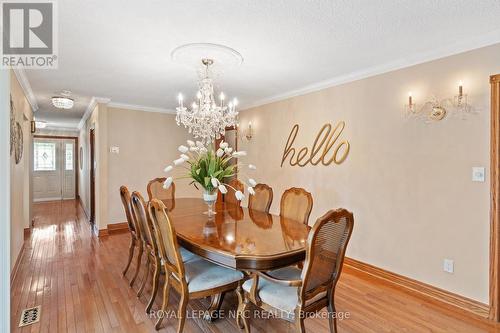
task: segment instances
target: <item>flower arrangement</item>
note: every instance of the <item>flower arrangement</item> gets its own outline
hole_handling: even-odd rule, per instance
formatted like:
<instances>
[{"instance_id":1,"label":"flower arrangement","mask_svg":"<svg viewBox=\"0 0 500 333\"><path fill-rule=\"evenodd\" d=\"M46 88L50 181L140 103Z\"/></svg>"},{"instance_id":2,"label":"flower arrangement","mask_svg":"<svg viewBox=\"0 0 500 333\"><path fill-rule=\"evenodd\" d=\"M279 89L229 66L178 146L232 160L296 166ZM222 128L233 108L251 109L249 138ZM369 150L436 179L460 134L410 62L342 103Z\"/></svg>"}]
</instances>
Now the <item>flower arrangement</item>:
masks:
<instances>
[{"instance_id":1,"label":"flower arrangement","mask_svg":"<svg viewBox=\"0 0 500 333\"><path fill-rule=\"evenodd\" d=\"M256 170L255 165L250 164L246 165L238 161L235 165L229 162L233 159L246 156L246 151L234 151L227 142L221 142L217 150L207 149L200 141L194 142L187 139L187 146L183 145L179 146L180 157L173 161L173 165L168 166L163 170L168 174L176 167L180 167L186 170L186 174L175 179L191 179L191 183L198 189L201 187L204 191L204 198L207 202L207 196L212 196L214 202L216 199L216 194L217 190L224 194L228 192L228 187L234 190L236 199L240 201L244 199L245 195L240 191L226 183L226 180L234 176L237 169L239 175L246 180L241 180L245 185L249 194L251 195L255 194L253 187L257 184L255 180L247 176L242 170L245 166L250 170ZM169 176L165 181L163 187L168 190L174 180L174 176Z\"/></svg>"}]
</instances>

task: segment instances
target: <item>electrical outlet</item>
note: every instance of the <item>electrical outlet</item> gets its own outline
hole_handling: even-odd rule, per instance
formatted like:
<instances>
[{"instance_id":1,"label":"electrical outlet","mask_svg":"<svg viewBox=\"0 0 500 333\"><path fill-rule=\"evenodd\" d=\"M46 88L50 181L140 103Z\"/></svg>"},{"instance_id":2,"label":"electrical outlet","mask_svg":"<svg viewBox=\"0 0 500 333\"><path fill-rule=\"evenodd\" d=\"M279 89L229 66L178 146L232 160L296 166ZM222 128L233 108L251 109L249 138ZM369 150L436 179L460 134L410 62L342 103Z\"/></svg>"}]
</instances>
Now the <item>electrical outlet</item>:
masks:
<instances>
[{"instance_id":1,"label":"electrical outlet","mask_svg":"<svg viewBox=\"0 0 500 333\"><path fill-rule=\"evenodd\" d=\"M454 261L451 259L444 259L443 264L443 270L448 273L453 273L454 271Z\"/></svg>"},{"instance_id":2,"label":"electrical outlet","mask_svg":"<svg viewBox=\"0 0 500 333\"><path fill-rule=\"evenodd\" d=\"M485 168L483 167L473 167L472 170L472 181L477 182L484 182L485 180Z\"/></svg>"},{"instance_id":3,"label":"electrical outlet","mask_svg":"<svg viewBox=\"0 0 500 333\"><path fill-rule=\"evenodd\" d=\"M110 153L117 154L119 154L120 150L121 149L117 146L114 146L110 147Z\"/></svg>"}]
</instances>

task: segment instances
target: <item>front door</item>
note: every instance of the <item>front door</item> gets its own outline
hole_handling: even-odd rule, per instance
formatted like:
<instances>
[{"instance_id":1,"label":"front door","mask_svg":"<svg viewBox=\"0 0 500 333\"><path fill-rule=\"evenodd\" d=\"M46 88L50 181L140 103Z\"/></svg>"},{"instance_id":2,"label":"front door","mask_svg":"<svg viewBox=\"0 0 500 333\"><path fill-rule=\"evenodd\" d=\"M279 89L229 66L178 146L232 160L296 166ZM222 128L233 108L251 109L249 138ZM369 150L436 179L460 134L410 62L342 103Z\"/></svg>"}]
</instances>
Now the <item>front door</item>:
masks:
<instances>
[{"instance_id":1,"label":"front door","mask_svg":"<svg viewBox=\"0 0 500 333\"><path fill-rule=\"evenodd\" d=\"M35 202L44 201L71 199L75 199L75 179L74 140L68 139L35 138L33 150L34 157L33 174L33 198Z\"/></svg>"}]
</instances>

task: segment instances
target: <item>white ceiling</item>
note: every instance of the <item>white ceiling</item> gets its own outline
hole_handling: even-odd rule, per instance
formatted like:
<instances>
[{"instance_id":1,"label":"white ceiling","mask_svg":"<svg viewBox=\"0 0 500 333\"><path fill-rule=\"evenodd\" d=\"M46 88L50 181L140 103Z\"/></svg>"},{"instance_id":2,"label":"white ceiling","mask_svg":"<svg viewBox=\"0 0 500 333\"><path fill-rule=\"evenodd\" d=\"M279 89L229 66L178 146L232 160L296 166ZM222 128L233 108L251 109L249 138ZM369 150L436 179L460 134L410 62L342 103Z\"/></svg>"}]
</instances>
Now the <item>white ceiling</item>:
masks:
<instances>
[{"instance_id":1,"label":"white ceiling","mask_svg":"<svg viewBox=\"0 0 500 333\"><path fill-rule=\"evenodd\" d=\"M357 78L421 62L478 47L500 42L500 0L378 0L283 0L279 1L207 0L158 1L90 0L58 0L59 22L59 68L55 70L28 70L26 74L40 109L36 114L37 119L49 121L53 126L76 127L93 96L109 98L111 103L128 104L160 109L175 109L177 93L182 90L190 99L196 90L196 72L173 62L170 58L170 52L179 45L196 42L218 43L234 48L244 56L244 62L240 67L227 70L218 82L228 96L237 96L243 107L262 103ZM74 92L75 106L71 111L55 110L50 103L50 97L62 89L68 89Z\"/></svg>"}]
</instances>

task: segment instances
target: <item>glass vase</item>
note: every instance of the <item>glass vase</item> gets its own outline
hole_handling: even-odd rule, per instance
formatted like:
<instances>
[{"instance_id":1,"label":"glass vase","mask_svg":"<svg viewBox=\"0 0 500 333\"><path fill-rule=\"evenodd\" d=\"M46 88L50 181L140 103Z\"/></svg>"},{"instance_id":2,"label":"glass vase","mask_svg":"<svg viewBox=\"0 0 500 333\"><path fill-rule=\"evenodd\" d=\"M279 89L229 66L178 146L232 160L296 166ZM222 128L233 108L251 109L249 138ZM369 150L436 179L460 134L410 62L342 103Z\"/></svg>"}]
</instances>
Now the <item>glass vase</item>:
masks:
<instances>
[{"instance_id":1,"label":"glass vase","mask_svg":"<svg viewBox=\"0 0 500 333\"><path fill-rule=\"evenodd\" d=\"M213 208L214 208L214 205L217 200L217 189L215 189L211 191L204 189L203 192L203 199L205 203L206 203L208 207L208 211L204 213L207 214L209 218L213 218L216 213Z\"/></svg>"}]
</instances>

